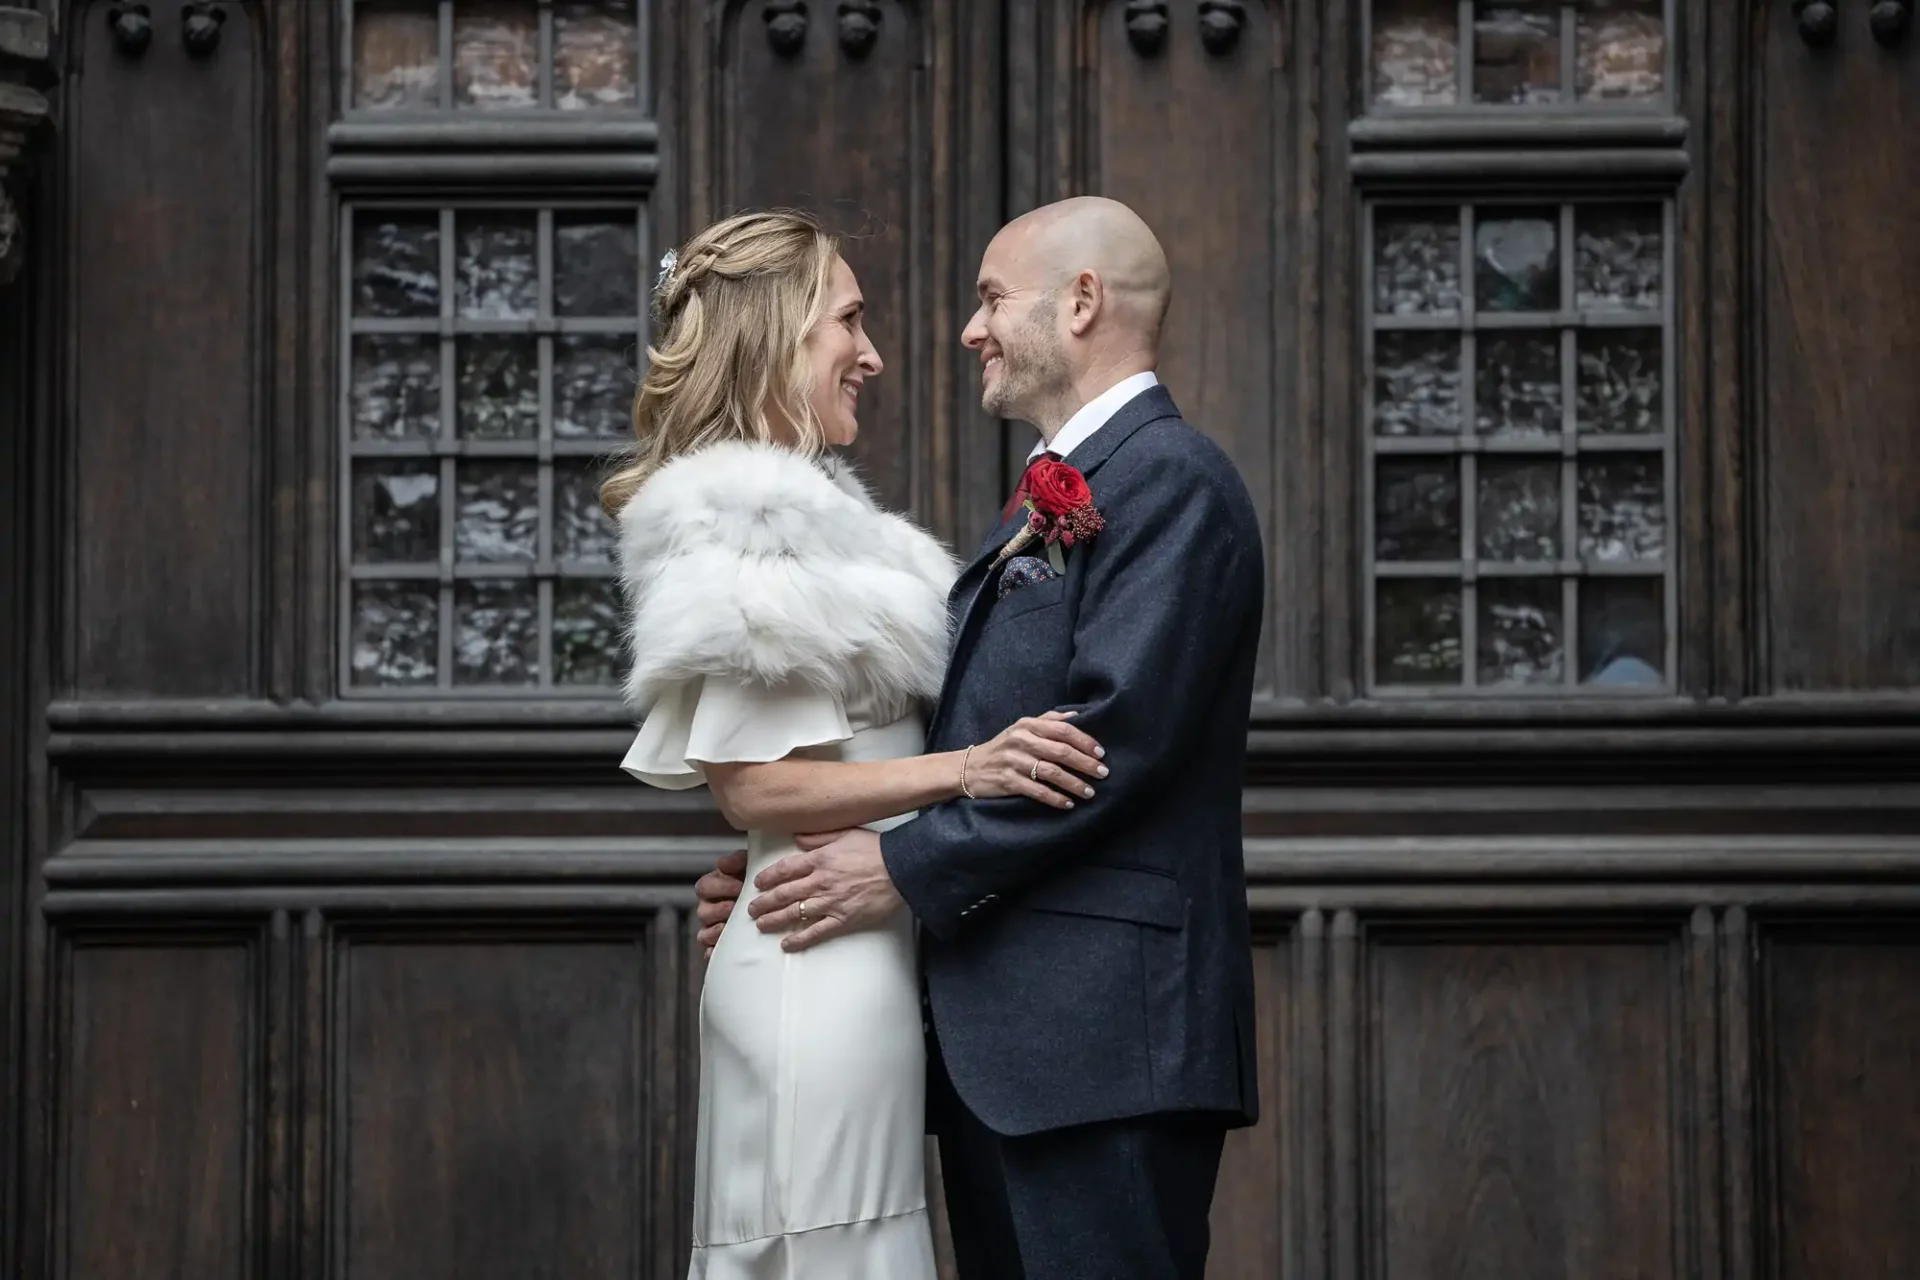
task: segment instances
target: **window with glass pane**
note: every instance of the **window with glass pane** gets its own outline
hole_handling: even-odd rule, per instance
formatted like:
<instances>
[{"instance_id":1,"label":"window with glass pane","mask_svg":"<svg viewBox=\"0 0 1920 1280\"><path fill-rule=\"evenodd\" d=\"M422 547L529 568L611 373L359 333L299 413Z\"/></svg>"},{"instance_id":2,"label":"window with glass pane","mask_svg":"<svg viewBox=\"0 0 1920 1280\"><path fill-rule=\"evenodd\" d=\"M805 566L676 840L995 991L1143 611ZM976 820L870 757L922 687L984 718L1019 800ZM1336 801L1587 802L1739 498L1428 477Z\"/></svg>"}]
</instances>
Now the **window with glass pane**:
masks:
<instances>
[{"instance_id":1,"label":"window with glass pane","mask_svg":"<svg viewBox=\"0 0 1920 1280\"><path fill-rule=\"evenodd\" d=\"M1669 206L1659 202L1411 204L1382 201L1369 206L1367 374L1371 686L1381 692L1443 693L1660 692L1671 683L1672 241Z\"/></svg>"},{"instance_id":2,"label":"window with glass pane","mask_svg":"<svg viewBox=\"0 0 1920 1280\"><path fill-rule=\"evenodd\" d=\"M530 207L509 205L440 207L358 204L346 209L346 344L343 381L344 683L354 693L573 691L604 694L620 675L622 615L613 564L613 526L599 510L597 491L609 455L625 441L643 347L645 209L625 203Z\"/></svg>"},{"instance_id":3,"label":"window with glass pane","mask_svg":"<svg viewBox=\"0 0 1920 1280\"><path fill-rule=\"evenodd\" d=\"M348 0L351 29L350 109L367 112L514 109L577 111L639 108L643 91L645 14L640 0Z\"/></svg>"},{"instance_id":4,"label":"window with glass pane","mask_svg":"<svg viewBox=\"0 0 1920 1280\"><path fill-rule=\"evenodd\" d=\"M1668 0L1374 0L1370 8L1371 100L1376 108L1424 108L1466 105L1544 107L1662 101L1668 82Z\"/></svg>"}]
</instances>

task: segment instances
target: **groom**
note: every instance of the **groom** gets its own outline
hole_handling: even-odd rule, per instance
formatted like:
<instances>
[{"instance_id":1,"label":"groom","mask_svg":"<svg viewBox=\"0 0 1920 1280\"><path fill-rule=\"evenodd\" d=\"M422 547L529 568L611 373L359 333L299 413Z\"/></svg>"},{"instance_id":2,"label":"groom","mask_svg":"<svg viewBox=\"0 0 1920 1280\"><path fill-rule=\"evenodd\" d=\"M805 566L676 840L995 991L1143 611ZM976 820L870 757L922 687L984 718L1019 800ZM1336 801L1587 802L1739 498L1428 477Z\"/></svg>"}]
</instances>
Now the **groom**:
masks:
<instances>
[{"instance_id":1,"label":"groom","mask_svg":"<svg viewBox=\"0 0 1920 1280\"><path fill-rule=\"evenodd\" d=\"M979 307L962 338L983 360L984 409L1038 427L1044 453L1083 473L1103 528L1069 547L1032 543L1010 559L998 555L1029 519L1016 502L962 572L952 595L956 642L927 750L960 750L1040 707L1064 708L1108 752L1097 796L1063 811L1014 798L940 804L883 836L862 829L814 839L761 874L749 914L793 951L884 920L904 905L919 920L929 1051L929 1121L940 1142L948 1210L961 1271L970 1280L1201 1278L1208 1247L1208 1214L1226 1131L1256 1119L1251 957L1241 837L1241 776L1265 582L1260 527L1243 484L1226 456L1186 422L1153 374L1169 295L1168 263L1149 228L1123 204L1084 197L1041 208L1006 226L987 248L978 277ZM708 945L741 889L734 860L700 882Z\"/></svg>"}]
</instances>

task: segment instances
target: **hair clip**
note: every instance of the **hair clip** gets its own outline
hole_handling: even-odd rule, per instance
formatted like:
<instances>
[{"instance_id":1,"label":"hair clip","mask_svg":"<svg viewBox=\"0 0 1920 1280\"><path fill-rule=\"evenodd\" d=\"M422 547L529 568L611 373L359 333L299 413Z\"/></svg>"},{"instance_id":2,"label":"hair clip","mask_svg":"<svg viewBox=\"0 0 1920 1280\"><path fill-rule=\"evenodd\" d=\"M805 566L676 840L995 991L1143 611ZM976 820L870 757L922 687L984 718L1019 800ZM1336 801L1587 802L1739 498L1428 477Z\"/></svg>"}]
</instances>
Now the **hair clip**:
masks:
<instances>
[{"instance_id":1,"label":"hair clip","mask_svg":"<svg viewBox=\"0 0 1920 1280\"><path fill-rule=\"evenodd\" d=\"M668 291L677 262L677 252L670 248L661 258L653 292L653 309L657 319Z\"/></svg>"}]
</instances>

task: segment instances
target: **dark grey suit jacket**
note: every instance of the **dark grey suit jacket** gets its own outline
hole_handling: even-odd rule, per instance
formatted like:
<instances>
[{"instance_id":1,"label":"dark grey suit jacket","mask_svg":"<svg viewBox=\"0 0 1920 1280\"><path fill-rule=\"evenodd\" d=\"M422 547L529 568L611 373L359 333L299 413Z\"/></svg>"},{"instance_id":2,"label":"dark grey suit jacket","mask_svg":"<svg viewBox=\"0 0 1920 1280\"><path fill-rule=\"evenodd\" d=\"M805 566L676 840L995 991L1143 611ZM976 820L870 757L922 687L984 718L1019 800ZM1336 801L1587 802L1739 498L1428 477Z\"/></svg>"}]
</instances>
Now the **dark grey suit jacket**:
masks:
<instances>
[{"instance_id":1,"label":"dark grey suit jacket","mask_svg":"<svg viewBox=\"0 0 1920 1280\"><path fill-rule=\"evenodd\" d=\"M1078 710L1077 723L1105 746L1111 773L1093 798L1064 813L1023 798L942 803L881 837L890 876L921 924L923 975L940 1050L959 1096L985 1125L1008 1136L1172 1111L1221 1112L1229 1125L1257 1119L1251 953L1242 845L1242 773L1265 578L1259 526L1244 484L1223 452L1184 422L1166 389L1155 386L1132 400L1067 459L1085 474L1107 527L1094 541L1067 552L1066 574L998 595L995 554L1019 526L1012 521L992 533L954 587L956 645L928 750L952 750L989 739L1017 718L1055 708Z\"/></svg>"}]
</instances>

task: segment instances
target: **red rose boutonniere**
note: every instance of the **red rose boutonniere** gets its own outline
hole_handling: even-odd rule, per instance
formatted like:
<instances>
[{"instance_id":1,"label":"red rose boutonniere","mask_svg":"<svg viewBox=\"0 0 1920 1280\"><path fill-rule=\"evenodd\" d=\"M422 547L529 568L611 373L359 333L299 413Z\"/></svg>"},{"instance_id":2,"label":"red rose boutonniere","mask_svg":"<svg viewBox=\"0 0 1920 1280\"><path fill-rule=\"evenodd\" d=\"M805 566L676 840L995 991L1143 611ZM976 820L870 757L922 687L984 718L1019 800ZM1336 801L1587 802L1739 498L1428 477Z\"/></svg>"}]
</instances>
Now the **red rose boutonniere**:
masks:
<instances>
[{"instance_id":1,"label":"red rose boutonniere","mask_svg":"<svg viewBox=\"0 0 1920 1280\"><path fill-rule=\"evenodd\" d=\"M1062 461L1042 457L1030 466L1022 482L1028 496L1024 505L1028 513L1027 523L1001 551L998 558L1004 560L1038 539L1044 540L1049 560L1056 572L1065 573L1064 549L1094 539L1104 528L1104 519L1093 504L1091 491L1082 472Z\"/></svg>"}]
</instances>

